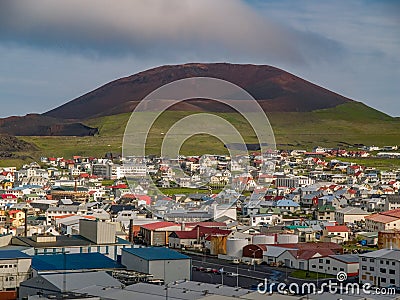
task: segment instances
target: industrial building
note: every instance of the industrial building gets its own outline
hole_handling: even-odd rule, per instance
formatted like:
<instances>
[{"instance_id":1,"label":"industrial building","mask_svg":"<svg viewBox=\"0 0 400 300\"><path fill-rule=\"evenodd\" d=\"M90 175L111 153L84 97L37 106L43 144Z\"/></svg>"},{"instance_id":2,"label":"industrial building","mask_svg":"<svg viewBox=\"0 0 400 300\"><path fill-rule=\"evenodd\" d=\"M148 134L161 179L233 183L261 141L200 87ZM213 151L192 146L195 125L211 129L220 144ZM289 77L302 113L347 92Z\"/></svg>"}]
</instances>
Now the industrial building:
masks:
<instances>
[{"instance_id":1,"label":"industrial building","mask_svg":"<svg viewBox=\"0 0 400 300\"><path fill-rule=\"evenodd\" d=\"M360 259L360 272L359 276L360 280L360 283L368 283L380 287L386 287L391 286L400 287L400 249L381 249L379 250L359 255Z\"/></svg>"},{"instance_id":2,"label":"industrial building","mask_svg":"<svg viewBox=\"0 0 400 300\"><path fill-rule=\"evenodd\" d=\"M147 274L153 275L155 279L161 279L166 283L178 280L184 280L182 279L191 280L191 258L173 250L162 247L147 247L145 248L129 248L123 249L122 253L121 262L127 269Z\"/></svg>"}]
</instances>

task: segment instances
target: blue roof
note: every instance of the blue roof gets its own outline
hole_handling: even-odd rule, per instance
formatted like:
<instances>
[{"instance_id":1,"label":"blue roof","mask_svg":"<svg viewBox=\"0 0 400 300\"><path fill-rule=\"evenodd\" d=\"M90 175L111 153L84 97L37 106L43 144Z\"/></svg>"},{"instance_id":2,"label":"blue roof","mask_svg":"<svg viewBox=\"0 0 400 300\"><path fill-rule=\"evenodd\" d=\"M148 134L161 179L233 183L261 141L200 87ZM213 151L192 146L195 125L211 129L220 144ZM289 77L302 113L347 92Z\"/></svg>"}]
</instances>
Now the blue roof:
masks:
<instances>
[{"instance_id":1,"label":"blue roof","mask_svg":"<svg viewBox=\"0 0 400 300\"><path fill-rule=\"evenodd\" d=\"M30 258L32 257L23 252L16 250L0 250L0 259L9 259L26 258Z\"/></svg>"},{"instance_id":2,"label":"blue roof","mask_svg":"<svg viewBox=\"0 0 400 300\"><path fill-rule=\"evenodd\" d=\"M32 268L38 271L63 270L77 270L100 269L119 269L124 268L122 265L100 253L73 253L69 254L60 254L38 255L33 256L32 261Z\"/></svg>"},{"instance_id":3,"label":"blue roof","mask_svg":"<svg viewBox=\"0 0 400 300\"><path fill-rule=\"evenodd\" d=\"M147 247L142 248L128 248L122 249L122 250L139 257L146 260L171 260L190 259L190 257L182 254L176 251L172 250L168 248L160 247Z\"/></svg>"},{"instance_id":4,"label":"blue roof","mask_svg":"<svg viewBox=\"0 0 400 300\"><path fill-rule=\"evenodd\" d=\"M291 200L278 200L276 204L277 207L286 207L288 206L297 207L301 206L299 204Z\"/></svg>"}]
</instances>

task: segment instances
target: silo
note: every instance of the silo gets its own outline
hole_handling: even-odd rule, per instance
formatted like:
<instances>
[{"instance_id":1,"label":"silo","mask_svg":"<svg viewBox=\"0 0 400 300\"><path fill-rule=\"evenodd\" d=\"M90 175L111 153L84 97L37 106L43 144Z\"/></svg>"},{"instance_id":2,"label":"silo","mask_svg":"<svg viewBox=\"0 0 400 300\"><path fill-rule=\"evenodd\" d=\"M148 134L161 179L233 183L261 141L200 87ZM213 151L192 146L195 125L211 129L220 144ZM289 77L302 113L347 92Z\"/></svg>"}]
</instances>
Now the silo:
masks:
<instances>
[{"instance_id":1,"label":"silo","mask_svg":"<svg viewBox=\"0 0 400 300\"><path fill-rule=\"evenodd\" d=\"M400 249L400 231L396 230L389 230L385 231L382 231L378 233L378 249L386 249L384 248L391 249Z\"/></svg>"},{"instance_id":2,"label":"silo","mask_svg":"<svg viewBox=\"0 0 400 300\"><path fill-rule=\"evenodd\" d=\"M244 246L248 245L248 240L246 239L233 238L231 239L227 239L226 246L227 253L225 253L229 256L236 257L242 257L242 250Z\"/></svg>"},{"instance_id":3,"label":"silo","mask_svg":"<svg viewBox=\"0 0 400 300\"><path fill-rule=\"evenodd\" d=\"M280 244L293 244L298 243L298 235L292 234L278 234L277 237L277 243Z\"/></svg>"},{"instance_id":4,"label":"silo","mask_svg":"<svg viewBox=\"0 0 400 300\"><path fill-rule=\"evenodd\" d=\"M275 242L275 236L273 235L254 235L252 241L253 244L274 244Z\"/></svg>"}]
</instances>

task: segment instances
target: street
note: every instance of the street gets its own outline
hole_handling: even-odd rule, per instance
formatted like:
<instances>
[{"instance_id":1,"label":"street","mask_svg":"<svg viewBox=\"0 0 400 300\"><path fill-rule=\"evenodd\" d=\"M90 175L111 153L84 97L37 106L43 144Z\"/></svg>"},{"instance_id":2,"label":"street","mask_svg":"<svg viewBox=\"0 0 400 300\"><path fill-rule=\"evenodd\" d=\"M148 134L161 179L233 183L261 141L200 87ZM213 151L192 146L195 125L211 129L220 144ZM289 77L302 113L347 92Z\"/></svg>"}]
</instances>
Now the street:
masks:
<instances>
[{"instance_id":1,"label":"street","mask_svg":"<svg viewBox=\"0 0 400 300\"><path fill-rule=\"evenodd\" d=\"M221 284L223 279L223 285L236 286L252 289L255 289L260 282L264 282L265 278L272 282L284 282L286 274L284 272L276 270L266 265L258 265L254 266L242 264L235 265L224 260L220 260L216 258L207 256L201 256L185 253L187 255L191 256L193 268L192 271L192 280L201 282ZM225 274L212 273L203 271L197 271L195 267L202 267L216 269L218 270L223 268ZM227 273L232 273L240 275L238 276L228 276Z\"/></svg>"}]
</instances>

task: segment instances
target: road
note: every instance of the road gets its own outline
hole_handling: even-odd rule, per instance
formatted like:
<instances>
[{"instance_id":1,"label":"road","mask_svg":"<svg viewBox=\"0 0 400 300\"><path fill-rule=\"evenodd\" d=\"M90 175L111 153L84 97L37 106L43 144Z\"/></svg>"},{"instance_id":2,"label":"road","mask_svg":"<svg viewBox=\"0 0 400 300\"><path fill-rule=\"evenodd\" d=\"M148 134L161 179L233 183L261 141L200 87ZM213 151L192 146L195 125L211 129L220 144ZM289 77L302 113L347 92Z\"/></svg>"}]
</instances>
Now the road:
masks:
<instances>
[{"instance_id":1,"label":"road","mask_svg":"<svg viewBox=\"0 0 400 300\"><path fill-rule=\"evenodd\" d=\"M286 273L264 265L251 266L242 264L236 265L230 263L226 261L211 257L206 257L184 253L187 255L191 256L193 268L192 275L192 280L202 282L222 284L222 279L224 285L233 286L237 286L245 288L255 288L260 282L264 282L265 278L272 281L280 282L285 280ZM201 266L207 268L219 269L223 268L224 271L239 274L239 276L235 277L225 275L203 272L205 271L196 271L195 268Z\"/></svg>"}]
</instances>

